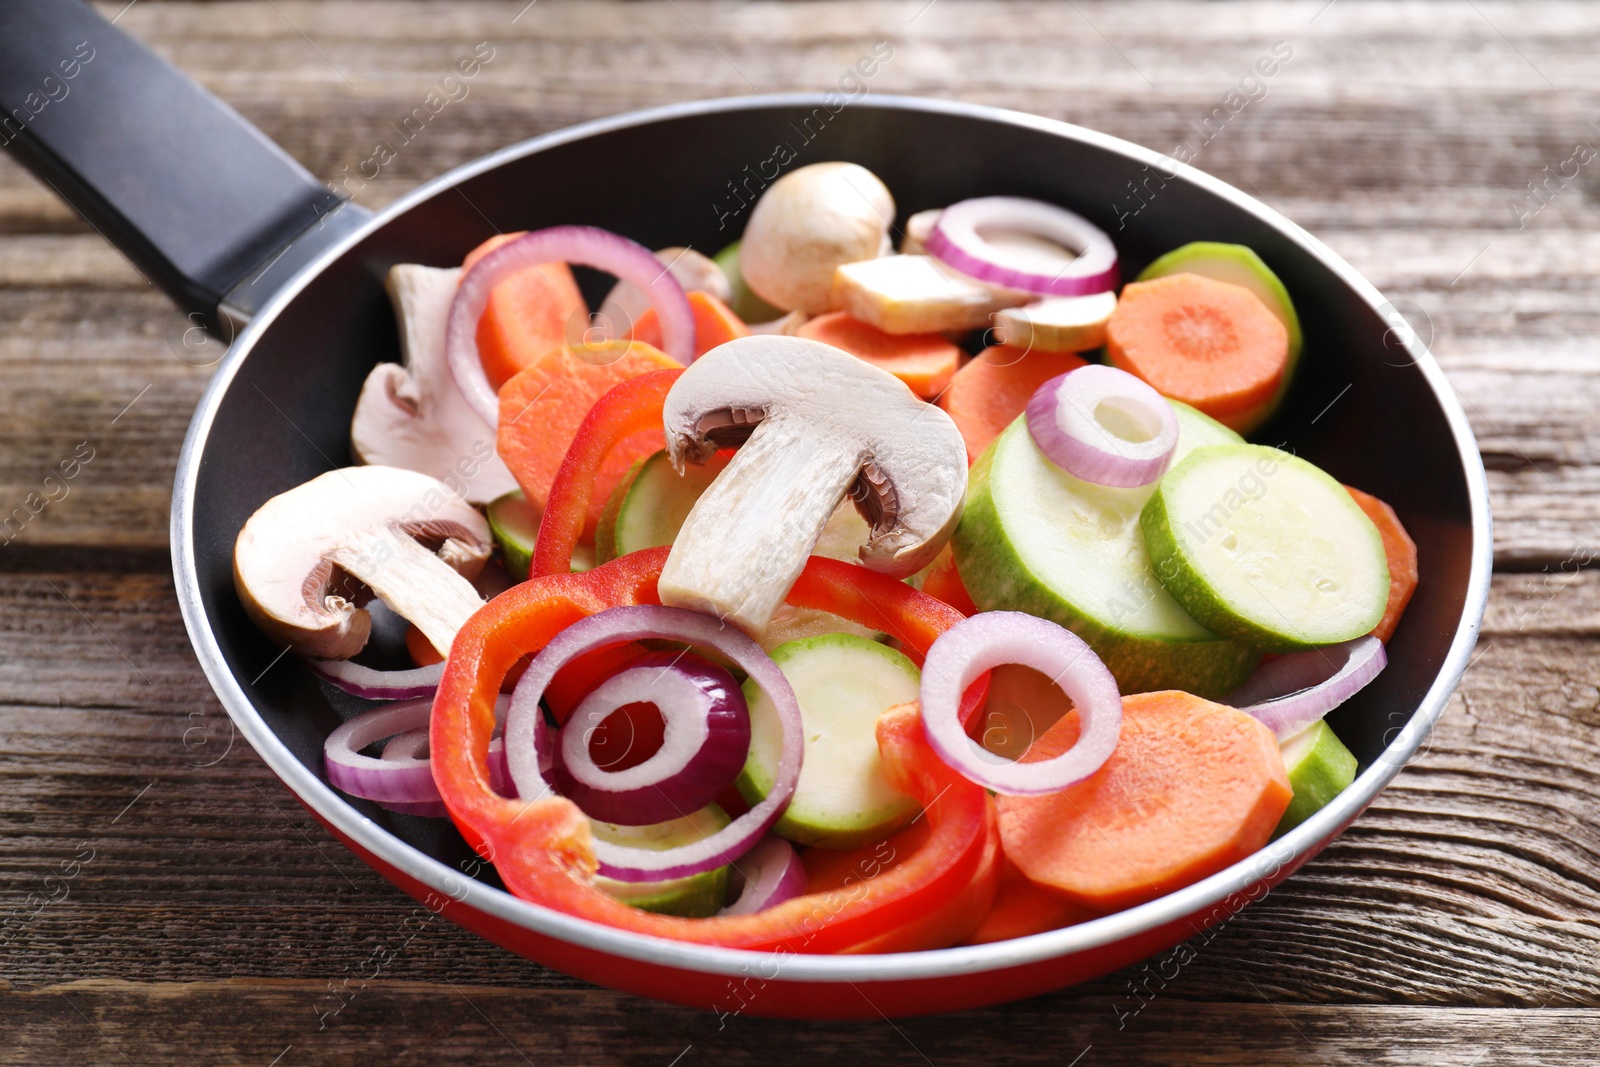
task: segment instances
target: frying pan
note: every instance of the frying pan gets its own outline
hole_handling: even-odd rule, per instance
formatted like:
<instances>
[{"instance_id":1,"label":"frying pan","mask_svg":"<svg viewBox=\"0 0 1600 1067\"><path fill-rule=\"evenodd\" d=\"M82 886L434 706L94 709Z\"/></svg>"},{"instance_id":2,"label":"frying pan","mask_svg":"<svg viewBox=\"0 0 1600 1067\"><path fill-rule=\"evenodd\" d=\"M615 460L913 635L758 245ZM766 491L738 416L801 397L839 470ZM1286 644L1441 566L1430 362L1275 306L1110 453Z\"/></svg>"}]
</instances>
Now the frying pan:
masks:
<instances>
[{"instance_id":1,"label":"frying pan","mask_svg":"<svg viewBox=\"0 0 1600 1067\"><path fill-rule=\"evenodd\" d=\"M1467 421L1432 357L1378 292L1329 249L1276 212L1214 178L1133 144L1069 124L987 107L912 98L789 95L692 102L596 121L514 145L441 176L376 215L339 199L235 113L76 0L9 0L0 7L0 139L192 314L224 335L239 330L196 411L180 456L170 521L176 589L196 656L237 728L306 808L355 853L410 895L504 947L589 981L721 1012L825 1018L946 1011L1010 1000L1091 978L1164 950L1226 919L1297 870L1356 817L1423 743L1465 667L1482 618L1492 559L1485 473ZM594 223L652 246L691 245L711 252L739 235L744 209L777 145L789 145L799 164L835 159L860 162L887 182L904 216L974 195L1040 197L1084 214L1115 237L1129 278L1154 257L1189 240L1235 241L1257 249L1293 293L1307 340L1302 368L1281 414L1259 433L1392 503L1419 546L1420 587L1391 645L1388 669L1329 720L1361 762L1357 781L1320 812L1262 851L1203 881L1136 908L1057 931L994 944L895 955L785 958L653 939L602 927L509 896L445 821L397 816L334 791L321 775L322 738L349 712L253 629L234 596L229 556L238 529L265 499L349 460L348 424L362 380L377 361L398 359L398 339L381 279L394 262L449 265L496 232L566 223Z\"/></svg>"}]
</instances>

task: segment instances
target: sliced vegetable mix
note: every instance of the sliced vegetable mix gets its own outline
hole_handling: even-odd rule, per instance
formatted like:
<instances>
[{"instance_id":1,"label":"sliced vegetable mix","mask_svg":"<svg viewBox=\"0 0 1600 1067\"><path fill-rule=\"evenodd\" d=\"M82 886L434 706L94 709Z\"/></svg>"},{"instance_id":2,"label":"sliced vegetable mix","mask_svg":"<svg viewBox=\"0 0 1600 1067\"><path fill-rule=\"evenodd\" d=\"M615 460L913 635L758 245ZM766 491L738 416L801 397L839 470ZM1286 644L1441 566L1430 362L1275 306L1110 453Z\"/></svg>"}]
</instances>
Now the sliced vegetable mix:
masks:
<instances>
[{"instance_id":1,"label":"sliced vegetable mix","mask_svg":"<svg viewBox=\"0 0 1600 1067\"><path fill-rule=\"evenodd\" d=\"M1242 440L1289 396L1305 342L1290 291L1251 248L1202 241L1161 256L1125 288L1115 242L1088 218L1034 199L987 196L913 213L897 232L892 192L864 167L827 161L787 171L754 204L743 236L711 258L685 246L656 251L592 226L561 226L491 238L455 266L396 265L389 275L404 361L375 368L352 417L352 442L365 465L327 473L262 504L235 542L235 584L247 615L331 685L371 705L328 734L323 769L334 787L401 818L449 818L515 895L567 914L652 936L772 952L903 952L1031 936L1137 905L1217 872L1316 816L1361 770L1325 717L1377 680L1419 577L1417 551L1396 510L1293 454ZM609 271L619 281L591 318L571 266ZM402 641L366 609L375 597L407 623ZM1080 356L1104 344L1106 366Z\"/></svg>"}]
</instances>

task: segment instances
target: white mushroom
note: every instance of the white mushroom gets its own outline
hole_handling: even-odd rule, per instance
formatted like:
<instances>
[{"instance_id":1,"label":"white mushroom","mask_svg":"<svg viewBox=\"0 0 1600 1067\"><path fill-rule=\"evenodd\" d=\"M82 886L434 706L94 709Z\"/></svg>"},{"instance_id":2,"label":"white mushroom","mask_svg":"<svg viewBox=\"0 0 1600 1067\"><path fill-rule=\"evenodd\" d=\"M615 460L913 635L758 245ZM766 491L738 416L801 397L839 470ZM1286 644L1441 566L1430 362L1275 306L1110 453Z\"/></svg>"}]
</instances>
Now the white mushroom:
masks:
<instances>
[{"instance_id":1,"label":"white mushroom","mask_svg":"<svg viewBox=\"0 0 1600 1067\"><path fill-rule=\"evenodd\" d=\"M264 633L302 655L318 659L344 659L357 654L369 638L370 618L362 606L375 595L397 614L416 625L436 648L448 650L459 627L483 604L471 581L482 569L492 547L488 525L480 513L441 481L416 472L383 466L361 466L332 471L268 500L247 520L234 545L234 585L249 616Z\"/></svg>"},{"instance_id":2,"label":"white mushroom","mask_svg":"<svg viewBox=\"0 0 1600 1067\"><path fill-rule=\"evenodd\" d=\"M988 325L991 314L1003 308L1018 306L1039 299L1036 294L984 285L928 255L896 255L839 265L835 274L831 299L833 307L889 333L901 334L973 329Z\"/></svg>"},{"instance_id":3,"label":"white mushroom","mask_svg":"<svg viewBox=\"0 0 1600 1067\"><path fill-rule=\"evenodd\" d=\"M495 450L495 434L464 399L448 366L445 347L446 323L460 273L459 269L442 269L403 263L391 268L385 281L397 314L404 365L381 363L370 372L358 399L351 427L352 450L361 462L411 469L440 479L459 491L472 503L486 503L518 487Z\"/></svg>"},{"instance_id":4,"label":"white mushroom","mask_svg":"<svg viewBox=\"0 0 1600 1067\"><path fill-rule=\"evenodd\" d=\"M752 211L740 245L740 269L747 284L760 297L779 308L813 315L829 311L834 270L840 265L884 255L893 248L887 234L896 210L889 190L872 172L854 163L830 162L805 166L780 177L763 194Z\"/></svg>"},{"instance_id":5,"label":"white mushroom","mask_svg":"<svg viewBox=\"0 0 1600 1067\"><path fill-rule=\"evenodd\" d=\"M895 376L829 345L800 338L768 335L737 339L712 349L688 368L668 392L663 415L668 451L673 463L704 462L720 448L740 446L732 461L695 503L674 542L657 587L663 603L712 613L760 635L798 576L830 516L848 491L873 531L858 553L864 566L897 576L909 575L928 563L947 541L960 515L968 475L963 438L945 411L922 402Z\"/></svg>"},{"instance_id":6,"label":"white mushroom","mask_svg":"<svg viewBox=\"0 0 1600 1067\"><path fill-rule=\"evenodd\" d=\"M654 255L677 280L686 292L702 290L726 304L733 300L731 283L721 267L710 258L690 248L668 247L656 251ZM609 336L624 336L652 304L651 298L638 287L627 281L619 281L609 292L596 314L595 321L609 331Z\"/></svg>"}]
</instances>

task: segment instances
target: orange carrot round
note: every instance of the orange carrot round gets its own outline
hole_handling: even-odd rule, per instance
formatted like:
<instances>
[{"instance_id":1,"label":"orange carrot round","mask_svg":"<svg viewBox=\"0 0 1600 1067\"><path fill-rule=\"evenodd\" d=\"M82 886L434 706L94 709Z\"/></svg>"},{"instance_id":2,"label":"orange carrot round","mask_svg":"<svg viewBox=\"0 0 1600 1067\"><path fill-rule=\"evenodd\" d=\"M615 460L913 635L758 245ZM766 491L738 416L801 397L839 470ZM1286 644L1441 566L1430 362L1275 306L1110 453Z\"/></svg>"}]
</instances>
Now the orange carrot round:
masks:
<instances>
[{"instance_id":1,"label":"orange carrot round","mask_svg":"<svg viewBox=\"0 0 1600 1067\"><path fill-rule=\"evenodd\" d=\"M408 655L414 665L419 668L433 665L441 662L446 658L416 626L410 625L406 630L404 640Z\"/></svg>"},{"instance_id":2,"label":"orange carrot round","mask_svg":"<svg viewBox=\"0 0 1600 1067\"><path fill-rule=\"evenodd\" d=\"M555 476L580 424L597 399L618 383L651 371L682 368L680 363L656 349L640 342L614 341L597 344L553 349L511 379L500 390L497 450L530 502L543 511ZM585 522L585 536L591 536L608 497L635 461L665 447L664 435L659 426L632 434L610 451L595 479Z\"/></svg>"},{"instance_id":3,"label":"orange carrot round","mask_svg":"<svg viewBox=\"0 0 1600 1067\"><path fill-rule=\"evenodd\" d=\"M967 446L969 462L974 461L1004 429L1024 411L1030 397L1045 381L1086 365L1083 359L1072 353L1051 353L995 345L987 349L957 372L938 401L957 425Z\"/></svg>"},{"instance_id":4,"label":"orange carrot round","mask_svg":"<svg viewBox=\"0 0 1600 1067\"><path fill-rule=\"evenodd\" d=\"M1188 404L1235 429L1253 429L1262 409L1273 401L1288 364L1288 333L1282 321L1253 293L1242 287L1187 272L1126 285L1107 326L1107 353L1110 364L1138 376L1166 396Z\"/></svg>"},{"instance_id":5,"label":"orange carrot round","mask_svg":"<svg viewBox=\"0 0 1600 1067\"><path fill-rule=\"evenodd\" d=\"M840 311L820 315L805 322L797 331L798 336L819 341L844 350L895 375L922 398L935 398L948 386L959 367L962 353L960 348L939 333L891 334Z\"/></svg>"},{"instance_id":6,"label":"orange carrot round","mask_svg":"<svg viewBox=\"0 0 1600 1067\"><path fill-rule=\"evenodd\" d=\"M567 264L560 262L531 264L492 289L477 329L476 338L482 364L491 387L497 390L507 381L551 350L567 343L569 327L578 323L579 332L587 324L588 308ZM480 244L463 261L463 274L485 255L518 236L522 233L500 234Z\"/></svg>"},{"instance_id":7,"label":"orange carrot round","mask_svg":"<svg viewBox=\"0 0 1600 1067\"><path fill-rule=\"evenodd\" d=\"M1417 548L1391 507L1381 500L1353 487L1344 487L1377 528L1382 539L1390 576L1390 590L1384 613L1373 634L1386 644L1391 638L1418 584Z\"/></svg>"},{"instance_id":8,"label":"orange carrot round","mask_svg":"<svg viewBox=\"0 0 1600 1067\"><path fill-rule=\"evenodd\" d=\"M1293 795L1276 739L1267 727L1248 714L1179 690L1125 696L1122 735L1110 759L1093 776L1061 792L1033 797L1001 797L997 800L1004 852L1026 877L1086 907L1108 912L1143 903L1216 873L1266 844ZM1023 758L1029 762L1058 755L1077 741L1078 715L1072 711L1044 733Z\"/></svg>"},{"instance_id":9,"label":"orange carrot round","mask_svg":"<svg viewBox=\"0 0 1600 1067\"><path fill-rule=\"evenodd\" d=\"M693 316L696 332L695 357L699 356L728 341L751 335L748 326L722 301L711 293L695 290L686 294ZM650 307L643 312L633 324L630 337L658 348L662 347L662 338L656 308Z\"/></svg>"}]
</instances>

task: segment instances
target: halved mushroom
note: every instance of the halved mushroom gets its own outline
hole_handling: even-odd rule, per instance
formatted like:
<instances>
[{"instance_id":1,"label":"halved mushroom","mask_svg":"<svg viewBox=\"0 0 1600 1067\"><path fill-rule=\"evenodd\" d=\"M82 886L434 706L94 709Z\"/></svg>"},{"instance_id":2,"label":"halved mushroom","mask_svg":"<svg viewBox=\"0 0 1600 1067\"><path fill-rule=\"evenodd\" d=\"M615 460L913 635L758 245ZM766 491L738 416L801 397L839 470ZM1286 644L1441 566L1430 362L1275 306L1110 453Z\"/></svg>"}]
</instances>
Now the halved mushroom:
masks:
<instances>
[{"instance_id":1,"label":"halved mushroom","mask_svg":"<svg viewBox=\"0 0 1600 1067\"><path fill-rule=\"evenodd\" d=\"M734 298L731 283L721 267L709 257L688 247L669 247L655 251L654 255L679 282L685 292L704 291L726 304ZM652 305L652 298L632 282L618 281L605 298L595 316L596 323L609 331L609 336L626 336L636 322Z\"/></svg>"},{"instance_id":2,"label":"halved mushroom","mask_svg":"<svg viewBox=\"0 0 1600 1067\"><path fill-rule=\"evenodd\" d=\"M234 583L248 615L264 633L304 656L319 659L346 659L360 651L370 636L370 616L361 608L375 596L418 628L437 648L448 650L458 629L483 603L470 580L480 573L492 547L488 526L481 514L441 481L413 471L383 466L360 466L331 471L266 501L248 520L235 540Z\"/></svg>"},{"instance_id":3,"label":"halved mushroom","mask_svg":"<svg viewBox=\"0 0 1600 1067\"><path fill-rule=\"evenodd\" d=\"M457 387L446 357L445 327L460 275L459 269L444 269L401 263L391 268L385 282L397 314L404 365L383 362L372 369L358 398L351 428L352 449L361 462L410 469L442 480L473 503L486 503L518 487L495 450L495 433L470 406Z\"/></svg>"},{"instance_id":4,"label":"halved mushroom","mask_svg":"<svg viewBox=\"0 0 1600 1067\"><path fill-rule=\"evenodd\" d=\"M830 310L830 295L834 271L839 265L885 255L893 248L887 233L895 215L894 200L884 183L870 171L854 163L828 162L801 167L776 180L756 202L741 240L740 267L744 280L757 295L778 308L814 315Z\"/></svg>"},{"instance_id":5,"label":"halved mushroom","mask_svg":"<svg viewBox=\"0 0 1600 1067\"><path fill-rule=\"evenodd\" d=\"M694 504L674 543L657 587L663 603L709 612L760 635L797 577L828 519L847 492L873 529L858 555L866 567L897 576L909 575L928 563L947 541L960 515L968 476L962 436L945 411L922 402L895 376L827 344L799 338L767 335L737 339L709 351L686 370L668 393L663 414L668 452L674 464L706 461L720 448L739 447L733 459Z\"/></svg>"}]
</instances>

